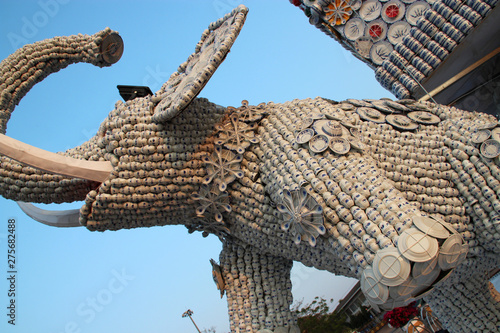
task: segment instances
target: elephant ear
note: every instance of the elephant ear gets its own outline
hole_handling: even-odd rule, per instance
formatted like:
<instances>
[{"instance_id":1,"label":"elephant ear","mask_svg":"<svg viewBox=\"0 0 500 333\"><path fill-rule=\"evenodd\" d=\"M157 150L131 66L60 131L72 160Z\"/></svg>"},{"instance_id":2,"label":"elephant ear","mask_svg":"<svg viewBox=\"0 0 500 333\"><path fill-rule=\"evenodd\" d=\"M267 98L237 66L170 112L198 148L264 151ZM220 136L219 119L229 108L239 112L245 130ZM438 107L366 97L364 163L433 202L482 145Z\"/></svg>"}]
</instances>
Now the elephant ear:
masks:
<instances>
[{"instance_id":1,"label":"elephant ear","mask_svg":"<svg viewBox=\"0 0 500 333\"><path fill-rule=\"evenodd\" d=\"M164 122L170 120L181 112L199 93L225 58L239 33L244 23L248 9L241 4L230 13L210 25L203 33L201 39L196 46L195 52L188 57L187 61L180 65L177 71L169 79L156 94L154 100L159 102L154 108L154 114L153 119L157 122Z\"/></svg>"}]
</instances>

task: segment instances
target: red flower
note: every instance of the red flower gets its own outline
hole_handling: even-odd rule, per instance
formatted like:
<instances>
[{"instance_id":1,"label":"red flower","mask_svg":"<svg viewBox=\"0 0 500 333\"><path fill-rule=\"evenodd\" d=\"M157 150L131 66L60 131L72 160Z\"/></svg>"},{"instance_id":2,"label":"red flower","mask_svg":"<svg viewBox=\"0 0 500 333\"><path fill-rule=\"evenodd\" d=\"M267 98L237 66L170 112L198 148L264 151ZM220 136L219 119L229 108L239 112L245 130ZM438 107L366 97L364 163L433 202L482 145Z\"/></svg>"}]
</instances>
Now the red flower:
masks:
<instances>
[{"instance_id":1,"label":"red flower","mask_svg":"<svg viewBox=\"0 0 500 333\"><path fill-rule=\"evenodd\" d=\"M417 315L418 311L416 307L416 302L413 302L404 307L399 307L387 312L384 316L384 320L388 322L392 327L402 327L412 318Z\"/></svg>"}]
</instances>

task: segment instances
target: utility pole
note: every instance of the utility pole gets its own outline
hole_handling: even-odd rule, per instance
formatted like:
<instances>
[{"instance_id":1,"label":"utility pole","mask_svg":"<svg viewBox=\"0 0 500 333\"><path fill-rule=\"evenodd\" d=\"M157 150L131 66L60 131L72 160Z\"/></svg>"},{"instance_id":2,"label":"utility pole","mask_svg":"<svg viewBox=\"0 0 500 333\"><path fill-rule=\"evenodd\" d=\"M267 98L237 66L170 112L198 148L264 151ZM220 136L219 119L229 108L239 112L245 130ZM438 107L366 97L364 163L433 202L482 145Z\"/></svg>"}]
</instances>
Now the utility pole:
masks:
<instances>
[{"instance_id":1,"label":"utility pole","mask_svg":"<svg viewBox=\"0 0 500 333\"><path fill-rule=\"evenodd\" d=\"M198 327L194 321L191 316L192 316L193 312L193 311L189 309L183 313L182 316L183 318L188 317L190 318L193 324L196 328L199 333L201 333L201 332Z\"/></svg>"}]
</instances>

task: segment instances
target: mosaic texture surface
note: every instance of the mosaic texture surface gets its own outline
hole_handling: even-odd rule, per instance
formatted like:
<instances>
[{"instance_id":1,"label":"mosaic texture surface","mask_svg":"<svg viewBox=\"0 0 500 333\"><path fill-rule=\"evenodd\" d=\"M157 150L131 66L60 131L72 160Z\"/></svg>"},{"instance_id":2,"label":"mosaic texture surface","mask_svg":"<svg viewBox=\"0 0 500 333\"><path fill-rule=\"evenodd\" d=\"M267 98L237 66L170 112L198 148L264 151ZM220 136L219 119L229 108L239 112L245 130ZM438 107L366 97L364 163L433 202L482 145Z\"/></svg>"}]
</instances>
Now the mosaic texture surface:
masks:
<instances>
[{"instance_id":1,"label":"mosaic texture surface","mask_svg":"<svg viewBox=\"0 0 500 333\"><path fill-rule=\"evenodd\" d=\"M84 200L77 222L93 231L99 231L182 224L190 231L217 235L224 244L219 264L213 262L214 278L221 293L226 292L232 332L297 332L296 319L289 310L292 302L290 272L293 261L337 274L360 279L362 290L373 305L388 309L424 297L441 320L452 332L493 331L500 327L498 293L489 286L485 273L498 266L500 245L500 168L497 121L491 116L413 100L347 100L338 102L320 97L283 103L266 102L254 106L243 100L241 106L221 107L195 95L208 79L204 74L207 66L216 68L223 59L217 55L224 42L212 45L213 40L234 40L245 18L247 8L239 7L204 33L198 52L207 49L214 62L201 59L183 67L154 95L117 103L93 139L61 154L74 159L109 162L113 168L106 181L98 182L50 174L2 155L0 162L0 194L6 198L19 201L48 203ZM2 75L1 105L3 130L16 102L37 82L71 62L85 61L100 66L109 65L116 57L106 61L101 47L102 37L114 33L107 30L92 36L72 36L35 43L42 51L33 54L31 45L19 50L0 64ZM341 23L346 13L337 9L334 20ZM69 50L57 45L63 41L78 55L72 57ZM119 50L120 43L116 41L113 50Z\"/></svg>"}]
</instances>

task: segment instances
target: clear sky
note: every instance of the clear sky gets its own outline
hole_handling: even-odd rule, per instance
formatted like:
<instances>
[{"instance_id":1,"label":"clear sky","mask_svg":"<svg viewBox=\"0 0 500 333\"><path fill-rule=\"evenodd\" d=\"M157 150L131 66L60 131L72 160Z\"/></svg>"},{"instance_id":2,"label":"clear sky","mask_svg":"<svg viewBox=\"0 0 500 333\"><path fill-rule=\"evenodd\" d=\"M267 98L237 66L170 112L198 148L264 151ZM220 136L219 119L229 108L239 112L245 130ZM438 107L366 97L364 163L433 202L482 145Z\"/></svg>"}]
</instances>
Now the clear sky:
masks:
<instances>
[{"instance_id":1,"label":"clear sky","mask_svg":"<svg viewBox=\"0 0 500 333\"><path fill-rule=\"evenodd\" d=\"M0 0L0 59L4 59L20 46L47 38L81 33L92 34L108 26L120 33L126 45L122 59L110 68L99 69L88 64L76 64L50 76L31 90L16 109L8 124L7 135L52 152L62 151L80 144L94 135L99 125L120 98L116 85L147 85L155 92L191 53L205 28L241 2L250 8L247 21L231 52L200 95L220 105L238 107L244 98L252 104L320 96L332 99L393 97L375 81L373 71L357 60L331 39L309 24L303 13L286 0L235 1L231 0L167 1ZM194 312L193 318L201 329L215 326L218 333L229 331L225 297L221 300L211 276L210 258L218 259L221 243L214 235L203 239L200 233L188 234L185 227L160 227L96 233L83 228L61 229L45 226L24 215L14 202L0 198L0 332L52 333L73 332L150 332L195 332L192 322L180 315L189 308ZM334 299L333 308L357 281L306 268L295 262L292 274L294 299L309 302L316 296ZM16 327L7 324L8 287L7 274L7 219L16 219L17 239ZM43 206L48 209L80 208L81 203Z\"/></svg>"}]
</instances>

